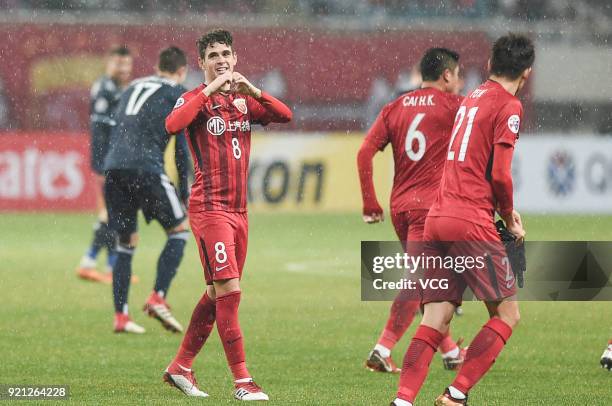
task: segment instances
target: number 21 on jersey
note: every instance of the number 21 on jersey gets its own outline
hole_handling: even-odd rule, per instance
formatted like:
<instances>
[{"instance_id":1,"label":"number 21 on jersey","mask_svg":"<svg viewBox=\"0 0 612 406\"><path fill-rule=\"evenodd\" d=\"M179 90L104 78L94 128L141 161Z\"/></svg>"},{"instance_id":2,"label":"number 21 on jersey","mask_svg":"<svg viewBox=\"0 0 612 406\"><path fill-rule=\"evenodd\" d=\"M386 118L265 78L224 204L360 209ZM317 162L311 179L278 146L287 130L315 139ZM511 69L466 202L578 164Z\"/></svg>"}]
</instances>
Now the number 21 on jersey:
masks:
<instances>
[{"instance_id":1,"label":"number 21 on jersey","mask_svg":"<svg viewBox=\"0 0 612 406\"><path fill-rule=\"evenodd\" d=\"M459 149L459 155L457 159L459 161L464 161L468 145L472 130L473 124L478 107L471 107L467 113L468 118L466 127L461 138L461 143ZM449 149L447 160L454 160L455 158L454 142L458 133L461 128L466 115L466 106L461 106L458 111L455 120L455 126L450 140Z\"/></svg>"}]
</instances>

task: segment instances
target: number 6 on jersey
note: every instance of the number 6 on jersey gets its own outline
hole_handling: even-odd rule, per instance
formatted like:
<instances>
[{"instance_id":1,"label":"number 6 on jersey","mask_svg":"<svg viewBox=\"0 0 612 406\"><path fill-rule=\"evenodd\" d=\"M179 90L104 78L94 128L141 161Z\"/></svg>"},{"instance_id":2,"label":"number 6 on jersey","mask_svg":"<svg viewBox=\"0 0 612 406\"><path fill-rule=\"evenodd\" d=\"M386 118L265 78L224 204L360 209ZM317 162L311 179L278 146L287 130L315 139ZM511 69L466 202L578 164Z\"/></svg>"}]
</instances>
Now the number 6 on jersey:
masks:
<instances>
[{"instance_id":1,"label":"number 6 on jersey","mask_svg":"<svg viewBox=\"0 0 612 406\"><path fill-rule=\"evenodd\" d=\"M415 116L408 129L405 142L405 150L408 157L410 159L413 161L419 161L424 156L425 152L426 142L426 138L424 134L417 129L418 126L425 116L425 113L419 113L415 115ZM413 142L415 139L417 142L418 146L416 151L413 150Z\"/></svg>"}]
</instances>

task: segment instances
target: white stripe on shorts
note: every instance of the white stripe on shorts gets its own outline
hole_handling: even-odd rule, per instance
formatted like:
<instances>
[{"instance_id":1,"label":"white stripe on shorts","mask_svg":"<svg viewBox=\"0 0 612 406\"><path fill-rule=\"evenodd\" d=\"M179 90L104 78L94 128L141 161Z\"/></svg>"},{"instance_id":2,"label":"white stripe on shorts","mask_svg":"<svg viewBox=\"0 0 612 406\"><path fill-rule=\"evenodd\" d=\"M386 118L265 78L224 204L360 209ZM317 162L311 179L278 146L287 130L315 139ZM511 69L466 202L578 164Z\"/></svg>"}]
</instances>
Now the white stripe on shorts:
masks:
<instances>
[{"instance_id":1,"label":"white stripe on shorts","mask_svg":"<svg viewBox=\"0 0 612 406\"><path fill-rule=\"evenodd\" d=\"M170 202L175 218L178 219L184 217L184 213L176 192L176 191L170 182L167 176L161 173L161 183L165 190L168 198Z\"/></svg>"}]
</instances>

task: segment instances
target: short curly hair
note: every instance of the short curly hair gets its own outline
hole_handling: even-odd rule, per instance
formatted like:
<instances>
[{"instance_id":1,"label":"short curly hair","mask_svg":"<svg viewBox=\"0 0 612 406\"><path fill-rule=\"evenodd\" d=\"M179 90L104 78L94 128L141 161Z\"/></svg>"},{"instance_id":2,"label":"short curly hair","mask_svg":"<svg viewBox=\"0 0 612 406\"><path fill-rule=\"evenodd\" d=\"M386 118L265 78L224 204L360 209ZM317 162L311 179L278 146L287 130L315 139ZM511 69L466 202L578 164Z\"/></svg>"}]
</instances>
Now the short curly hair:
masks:
<instances>
[{"instance_id":1,"label":"short curly hair","mask_svg":"<svg viewBox=\"0 0 612 406\"><path fill-rule=\"evenodd\" d=\"M207 33L197 40L196 44L197 44L199 55L202 59L205 57L206 49L211 45L215 43L221 43L226 45L231 48L233 43L233 39L232 35L229 31L221 29L216 29Z\"/></svg>"}]
</instances>

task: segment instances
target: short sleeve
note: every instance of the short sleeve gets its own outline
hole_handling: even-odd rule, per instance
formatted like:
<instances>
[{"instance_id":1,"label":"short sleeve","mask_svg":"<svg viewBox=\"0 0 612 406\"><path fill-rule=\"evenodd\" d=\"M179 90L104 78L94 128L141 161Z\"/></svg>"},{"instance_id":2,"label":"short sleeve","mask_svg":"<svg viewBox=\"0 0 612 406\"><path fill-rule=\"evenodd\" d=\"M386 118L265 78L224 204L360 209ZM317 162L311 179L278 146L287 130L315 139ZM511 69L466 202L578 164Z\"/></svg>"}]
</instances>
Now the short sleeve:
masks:
<instances>
[{"instance_id":1,"label":"short sleeve","mask_svg":"<svg viewBox=\"0 0 612 406\"><path fill-rule=\"evenodd\" d=\"M389 133L386 121L386 119L388 112L388 105L379 114L375 121L368 132L365 141L375 146L378 150L383 151L389 142Z\"/></svg>"},{"instance_id":2,"label":"short sleeve","mask_svg":"<svg viewBox=\"0 0 612 406\"><path fill-rule=\"evenodd\" d=\"M504 104L498 114L494 126L494 144L506 144L514 146L519 136L522 114L522 106L518 98Z\"/></svg>"}]
</instances>

